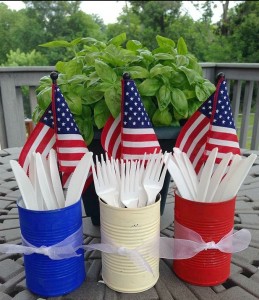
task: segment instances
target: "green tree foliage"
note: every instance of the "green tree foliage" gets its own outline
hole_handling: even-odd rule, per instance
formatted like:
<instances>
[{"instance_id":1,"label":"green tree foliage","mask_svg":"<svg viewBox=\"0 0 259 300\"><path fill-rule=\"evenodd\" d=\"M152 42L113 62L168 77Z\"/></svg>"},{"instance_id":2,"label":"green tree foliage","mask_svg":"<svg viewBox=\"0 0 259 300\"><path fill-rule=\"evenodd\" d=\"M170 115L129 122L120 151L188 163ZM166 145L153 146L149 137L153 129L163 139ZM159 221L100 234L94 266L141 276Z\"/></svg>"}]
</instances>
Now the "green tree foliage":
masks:
<instances>
[{"instance_id":1,"label":"green tree foliage","mask_svg":"<svg viewBox=\"0 0 259 300\"><path fill-rule=\"evenodd\" d=\"M84 36L90 36L96 38L106 38L102 31L100 25L94 21L93 17L84 13L80 9L80 5L81 1L24 1L27 9L26 11L29 18L36 20L41 27L43 39L38 41L38 45L55 39L60 40L64 39L69 40ZM67 58L71 57L73 53L66 52L63 48L58 50L54 49L50 53L44 49L40 49L44 54L49 57L49 62L51 65L55 64L57 60L61 59L61 55L63 55Z\"/></svg>"},{"instance_id":2,"label":"green tree foliage","mask_svg":"<svg viewBox=\"0 0 259 300\"><path fill-rule=\"evenodd\" d=\"M49 49L38 46L53 40L71 41L83 37L89 37L106 42L124 31L130 40L142 40L143 46L152 50L156 48L154 36L159 35L175 40L182 36L187 43L189 51L195 55L200 62L258 62L259 52L258 48L259 14L259 1L234 1L237 5L233 8L229 8L231 1L188 1L190 5L195 5L200 14L200 18L196 21L189 15L185 14L182 10L183 1L125 1L124 8L116 23L105 25L102 19L96 15L89 15L80 10L80 1L24 1L26 8L18 11L8 9L7 5L0 3L0 37L1 41L0 54L0 64L10 64L10 55L20 49L20 53L29 54L35 49L47 58L47 65L54 65L58 61L64 59L68 60L74 56L73 47L69 48ZM222 8L223 13L219 22L212 24L214 11L218 6Z\"/></svg>"},{"instance_id":3,"label":"green tree foliage","mask_svg":"<svg viewBox=\"0 0 259 300\"><path fill-rule=\"evenodd\" d=\"M169 27L173 21L177 19L180 15L181 1L127 1L131 4L125 8L119 20L118 24L108 28L107 32L108 38L111 38L114 33L119 33L118 31L122 32L123 30L127 32L127 36L131 38L143 41L143 44L150 48L154 49L156 45L154 41L154 37L158 34L163 35L167 35Z\"/></svg>"},{"instance_id":4,"label":"green tree foliage","mask_svg":"<svg viewBox=\"0 0 259 300\"><path fill-rule=\"evenodd\" d=\"M233 55L233 60L237 62L244 62L259 63L259 45L258 41L259 31L259 17L258 19L259 12L259 1L245 1L237 6L234 12L230 15L229 20L229 38Z\"/></svg>"},{"instance_id":5,"label":"green tree foliage","mask_svg":"<svg viewBox=\"0 0 259 300\"><path fill-rule=\"evenodd\" d=\"M68 58L74 54L60 49L58 50L54 49L51 52L38 46L51 40L65 39L70 40L78 37L89 36L100 39L106 39L103 22L99 19L90 15L86 14L80 10L80 5L81 1L24 1L26 8L19 11L10 10L5 4L0 3L0 36L1 40L0 57L0 64L3 64L7 59L6 55L11 50L15 51L19 48L21 52L29 53L34 49L42 53L47 59L47 65L54 65L60 59L64 57Z\"/></svg>"},{"instance_id":6,"label":"green tree foliage","mask_svg":"<svg viewBox=\"0 0 259 300\"><path fill-rule=\"evenodd\" d=\"M7 61L1 66L43 66L47 65L48 62L46 57L41 54L41 53L36 51L35 49L30 52L26 53L22 52L19 48L15 51L11 50L10 51L7 55Z\"/></svg>"}]
</instances>

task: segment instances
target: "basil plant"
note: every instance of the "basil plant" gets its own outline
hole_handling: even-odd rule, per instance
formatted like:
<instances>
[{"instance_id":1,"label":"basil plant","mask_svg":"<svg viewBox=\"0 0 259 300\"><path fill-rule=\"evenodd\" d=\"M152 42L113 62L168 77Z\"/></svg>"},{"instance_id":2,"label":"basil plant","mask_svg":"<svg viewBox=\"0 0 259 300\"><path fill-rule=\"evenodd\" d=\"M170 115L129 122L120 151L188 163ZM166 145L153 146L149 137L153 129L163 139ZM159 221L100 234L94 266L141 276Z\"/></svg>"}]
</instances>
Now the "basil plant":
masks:
<instances>
[{"instance_id":1,"label":"basil plant","mask_svg":"<svg viewBox=\"0 0 259 300\"><path fill-rule=\"evenodd\" d=\"M57 81L80 130L88 146L92 141L95 129L102 129L111 114L115 119L121 111L121 80L123 75L126 71L135 82L146 110L154 126L180 126L179 121L190 117L198 108L215 90L215 86L209 81L203 77L202 70L195 57L189 53L184 39L180 38L176 45L173 40L157 35L156 39L158 46L152 51L142 45L140 41L126 39L126 34L122 33L106 43L89 37L76 39L70 42L61 40L49 42L40 46L47 47L66 47L74 52L73 58L68 61L57 61L55 68L60 73ZM36 91L38 104L33 113L33 119L36 123L51 102L51 80L49 76L43 76Z\"/></svg>"}]
</instances>

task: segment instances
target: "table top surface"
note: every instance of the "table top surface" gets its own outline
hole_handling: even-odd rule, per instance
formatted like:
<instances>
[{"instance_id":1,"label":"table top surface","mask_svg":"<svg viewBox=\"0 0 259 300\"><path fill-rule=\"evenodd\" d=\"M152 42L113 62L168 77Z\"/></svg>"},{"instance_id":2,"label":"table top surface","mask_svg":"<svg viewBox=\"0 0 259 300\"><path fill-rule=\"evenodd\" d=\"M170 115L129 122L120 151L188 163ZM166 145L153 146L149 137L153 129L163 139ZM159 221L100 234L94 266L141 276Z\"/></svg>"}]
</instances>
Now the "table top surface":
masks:
<instances>
[{"instance_id":1,"label":"table top surface","mask_svg":"<svg viewBox=\"0 0 259 300\"><path fill-rule=\"evenodd\" d=\"M102 267L101 260L101 255L100 251L85 252L85 261L87 273L87 278L80 287L71 293L64 296L44 298L33 294L26 288L25 275L23 263L23 256L19 254L6 254L0 253L0 300L6 300L13 299L17 300L62 299L71 300L82 299L107 300L111 299L118 300L138 299L149 300L191 299L212 300L217 299L240 300L259 299L259 273L258 269L259 263L259 155L238 193L235 212L234 227L235 231L246 227L252 234L252 240L248 248L241 252L232 255L231 268L231 274L225 283L212 287L201 287L186 283L177 277L172 269L172 260L160 259L160 278L154 287L144 292L133 294L119 293L112 290L103 283L101 272ZM18 212L16 202L20 194L9 162L11 158L17 160L21 148L0 149L0 243L21 244ZM174 183L171 182L164 213L161 219L161 236L174 237L173 213L174 201L173 191ZM100 227L92 225L91 219L85 215L83 209L84 244L100 242ZM259 152L242 150L243 155L247 156L252 152L259 154Z\"/></svg>"}]
</instances>

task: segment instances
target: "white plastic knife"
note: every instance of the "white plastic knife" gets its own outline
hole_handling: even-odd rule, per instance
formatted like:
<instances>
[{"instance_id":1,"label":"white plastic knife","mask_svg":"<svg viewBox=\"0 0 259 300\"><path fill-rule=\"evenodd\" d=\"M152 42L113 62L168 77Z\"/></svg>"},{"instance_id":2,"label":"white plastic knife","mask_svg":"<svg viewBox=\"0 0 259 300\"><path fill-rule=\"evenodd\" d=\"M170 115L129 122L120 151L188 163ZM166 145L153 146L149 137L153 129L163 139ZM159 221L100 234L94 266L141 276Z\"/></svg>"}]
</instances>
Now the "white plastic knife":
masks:
<instances>
[{"instance_id":1,"label":"white plastic knife","mask_svg":"<svg viewBox=\"0 0 259 300\"><path fill-rule=\"evenodd\" d=\"M25 206L27 209L38 210L37 200L36 199L36 195L30 180L29 178L23 169L18 162L14 160L10 160L10 164L12 168L14 174L24 202Z\"/></svg>"},{"instance_id":2,"label":"white plastic knife","mask_svg":"<svg viewBox=\"0 0 259 300\"><path fill-rule=\"evenodd\" d=\"M52 181L53 188L56 196L56 198L60 208L64 207L65 205L65 199L59 173L56 156L56 151L53 149L51 149L49 153L49 161L50 173Z\"/></svg>"},{"instance_id":3,"label":"white plastic knife","mask_svg":"<svg viewBox=\"0 0 259 300\"><path fill-rule=\"evenodd\" d=\"M50 175L47 169L47 165L45 169L46 162L44 162L42 157L40 153L36 153L36 166L37 174L39 181L39 183L43 197L44 197L44 201L47 208L49 210L57 209L58 208L58 204L55 197L53 188L50 184Z\"/></svg>"},{"instance_id":4,"label":"white plastic knife","mask_svg":"<svg viewBox=\"0 0 259 300\"><path fill-rule=\"evenodd\" d=\"M82 158L79 162L71 178L68 186L65 204L66 207L75 203L80 199L83 189L85 183L92 163L92 158L93 152L87 152Z\"/></svg>"}]
</instances>

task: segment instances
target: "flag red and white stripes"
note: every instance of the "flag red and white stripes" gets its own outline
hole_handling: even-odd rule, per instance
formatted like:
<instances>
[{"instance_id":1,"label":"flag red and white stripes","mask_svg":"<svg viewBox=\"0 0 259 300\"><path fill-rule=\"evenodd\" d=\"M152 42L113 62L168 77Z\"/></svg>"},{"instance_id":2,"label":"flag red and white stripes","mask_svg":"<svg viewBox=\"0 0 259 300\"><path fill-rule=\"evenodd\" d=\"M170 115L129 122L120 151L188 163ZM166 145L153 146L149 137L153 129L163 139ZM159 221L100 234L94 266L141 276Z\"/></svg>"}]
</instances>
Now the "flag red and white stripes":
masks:
<instances>
[{"instance_id":1,"label":"flag red and white stripes","mask_svg":"<svg viewBox=\"0 0 259 300\"><path fill-rule=\"evenodd\" d=\"M157 138L148 115L147 114L134 81L126 79L128 80L122 80L122 110L120 115L115 119L111 117L108 120L103 129L101 137L101 142L104 149L109 155L115 158L132 159L143 159L145 154L153 154L156 149L158 153L161 149Z\"/></svg>"},{"instance_id":2,"label":"flag red and white stripes","mask_svg":"<svg viewBox=\"0 0 259 300\"><path fill-rule=\"evenodd\" d=\"M19 162L26 172L28 172L31 156L33 152L38 152L47 157L51 148L56 149L59 170L62 175L63 186L66 187L68 184L70 176L83 156L88 150L87 146L76 124L68 106L59 88L56 84L53 84L52 102L38 122L25 144L19 156Z\"/></svg>"},{"instance_id":3,"label":"flag red and white stripes","mask_svg":"<svg viewBox=\"0 0 259 300\"><path fill-rule=\"evenodd\" d=\"M216 161L216 165L220 162L224 154L231 152L234 154L240 154L240 148L236 131L232 114L229 97L228 95L226 81L222 77L218 83L214 94L202 104L200 108L193 114L183 127L177 139L175 146L179 148L187 154L193 164L196 171L198 174L212 149L216 147L218 148L218 153Z\"/></svg>"}]
</instances>

